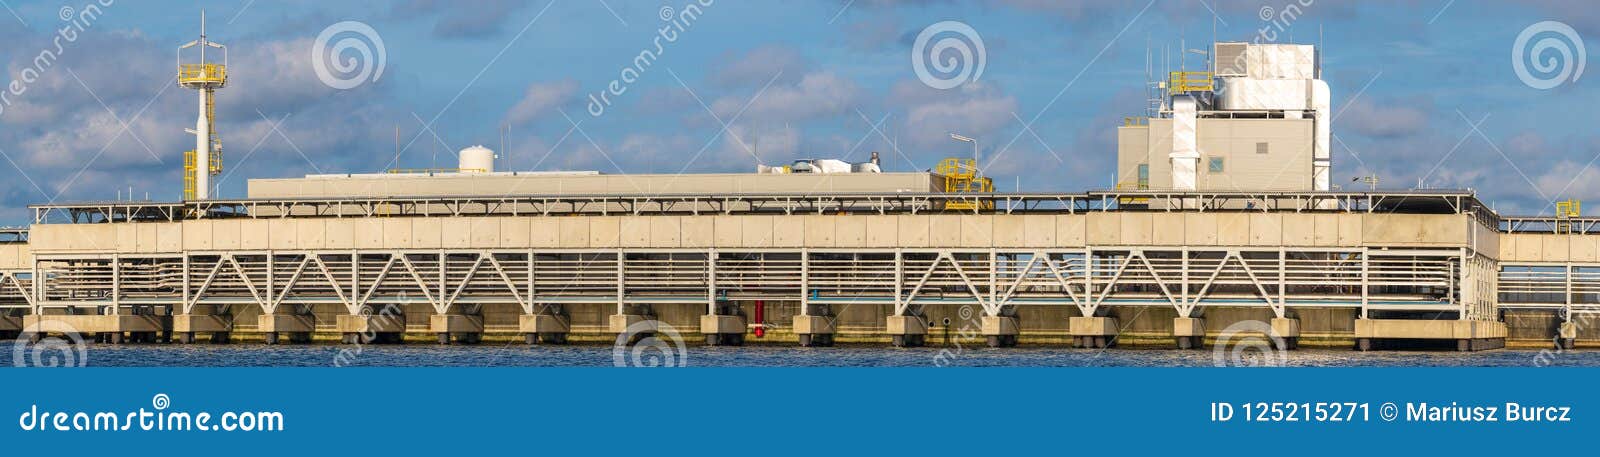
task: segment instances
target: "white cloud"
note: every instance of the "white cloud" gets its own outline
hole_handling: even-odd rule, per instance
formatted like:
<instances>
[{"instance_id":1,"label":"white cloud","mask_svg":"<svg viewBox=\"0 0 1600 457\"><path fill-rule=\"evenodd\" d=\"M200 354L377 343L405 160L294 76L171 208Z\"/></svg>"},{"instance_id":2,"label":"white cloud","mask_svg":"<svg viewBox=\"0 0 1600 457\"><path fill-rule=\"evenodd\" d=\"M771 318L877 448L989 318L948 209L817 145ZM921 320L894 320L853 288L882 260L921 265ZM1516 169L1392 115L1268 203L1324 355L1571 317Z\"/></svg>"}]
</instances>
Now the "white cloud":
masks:
<instances>
[{"instance_id":1,"label":"white cloud","mask_svg":"<svg viewBox=\"0 0 1600 457\"><path fill-rule=\"evenodd\" d=\"M797 80L806 73L810 65L798 50L791 47L775 45L766 45L751 50L736 58L724 57L725 63L720 64L712 78L713 82L725 86L750 85L759 86L776 77L779 81L792 82Z\"/></svg>"},{"instance_id":2,"label":"white cloud","mask_svg":"<svg viewBox=\"0 0 1600 457\"><path fill-rule=\"evenodd\" d=\"M1013 121L1012 115L1018 108L1017 99L991 84L979 82L970 83L949 91L935 91L914 80L899 82L894 89L892 98L905 106L906 114L901 124L906 142L921 149L930 148L952 150L948 133L958 133L979 139L981 148L988 150L995 148L999 130Z\"/></svg>"},{"instance_id":3,"label":"white cloud","mask_svg":"<svg viewBox=\"0 0 1600 457\"><path fill-rule=\"evenodd\" d=\"M573 101L580 85L574 79L548 82L537 82L529 85L522 99L510 108L505 116L505 121L512 125L521 125L547 116L556 113L555 109Z\"/></svg>"},{"instance_id":4,"label":"white cloud","mask_svg":"<svg viewBox=\"0 0 1600 457\"><path fill-rule=\"evenodd\" d=\"M725 96L711 103L712 110L724 120L728 121L749 103L741 119L756 121L781 122L805 121L848 113L859 102L860 88L855 82L841 77L831 72L817 72L804 75L798 82L791 84L773 84L752 100L753 94L745 96Z\"/></svg>"},{"instance_id":5,"label":"white cloud","mask_svg":"<svg viewBox=\"0 0 1600 457\"><path fill-rule=\"evenodd\" d=\"M1339 115L1335 132L1345 129L1367 136L1388 138L1414 135L1428 128L1429 115L1424 108L1431 108L1432 103L1424 100L1388 100L1380 105L1369 99L1364 98L1347 105Z\"/></svg>"}]
</instances>

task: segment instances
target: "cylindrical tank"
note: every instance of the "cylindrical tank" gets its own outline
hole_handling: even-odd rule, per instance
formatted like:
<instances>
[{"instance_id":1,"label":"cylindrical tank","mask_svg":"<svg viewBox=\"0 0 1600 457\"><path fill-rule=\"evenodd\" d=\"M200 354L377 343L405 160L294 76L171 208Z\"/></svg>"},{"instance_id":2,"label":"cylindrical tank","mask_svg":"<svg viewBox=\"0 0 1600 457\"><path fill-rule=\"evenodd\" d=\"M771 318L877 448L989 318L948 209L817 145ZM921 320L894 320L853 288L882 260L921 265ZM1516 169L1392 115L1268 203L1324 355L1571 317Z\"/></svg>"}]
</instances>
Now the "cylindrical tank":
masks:
<instances>
[{"instance_id":1,"label":"cylindrical tank","mask_svg":"<svg viewBox=\"0 0 1600 457\"><path fill-rule=\"evenodd\" d=\"M493 151L481 145L475 145L461 150L459 153L459 171L465 173L489 173L494 171L494 162L496 157Z\"/></svg>"}]
</instances>

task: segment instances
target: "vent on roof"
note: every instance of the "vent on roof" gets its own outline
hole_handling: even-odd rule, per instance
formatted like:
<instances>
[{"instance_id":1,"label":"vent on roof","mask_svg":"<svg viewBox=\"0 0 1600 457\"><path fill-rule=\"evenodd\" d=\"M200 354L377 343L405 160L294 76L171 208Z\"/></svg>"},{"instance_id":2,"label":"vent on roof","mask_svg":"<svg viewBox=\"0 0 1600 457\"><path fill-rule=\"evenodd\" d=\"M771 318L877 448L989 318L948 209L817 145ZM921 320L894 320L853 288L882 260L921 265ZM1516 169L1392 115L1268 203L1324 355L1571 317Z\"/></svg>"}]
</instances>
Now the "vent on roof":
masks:
<instances>
[{"instance_id":1,"label":"vent on roof","mask_svg":"<svg viewBox=\"0 0 1600 457\"><path fill-rule=\"evenodd\" d=\"M1247 51L1250 44L1243 42L1234 42L1230 43L1214 43L1214 72L1216 77L1233 77L1246 76L1247 70Z\"/></svg>"}]
</instances>

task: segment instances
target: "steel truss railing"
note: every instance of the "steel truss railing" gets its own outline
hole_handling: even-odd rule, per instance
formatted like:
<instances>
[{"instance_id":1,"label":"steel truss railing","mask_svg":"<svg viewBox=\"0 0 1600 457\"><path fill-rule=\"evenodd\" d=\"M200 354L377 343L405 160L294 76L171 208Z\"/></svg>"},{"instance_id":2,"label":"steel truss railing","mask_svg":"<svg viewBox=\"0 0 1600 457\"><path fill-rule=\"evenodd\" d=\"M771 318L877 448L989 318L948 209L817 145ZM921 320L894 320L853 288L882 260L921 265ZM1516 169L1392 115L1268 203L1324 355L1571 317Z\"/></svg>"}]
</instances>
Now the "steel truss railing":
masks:
<instances>
[{"instance_id":1,"label":"steel truss railing","mask_svg":"<svg viewBox=\"0 0 1600 457\"><path fill-rule=\"evenodd\" d=\"M704 304L712 314L720 302L750 300L799 301L803 313L812 312L811 304L891 304L896 315L915 314L930 304L976 305L987 316L1008 315L1021 306L1073 306L1083 315L1095 315L1108 306L1169 306L1188 317L1207 307L1262 307L1284 317L1293 308L1341 308L1407 311L1456 311L1471 319L1493 318L1492 303L1461 283L1466 268L1460 249L1262 248L1154 249L1119 245L1080 249L1026 250L898 249L808 249L722 250L711 249L517 250L229 251L166 256L38 256L34 272L0 275L0 300L40 312L47 308L81 307L112 314L156 306L187 314L202 306L257 306L269 314L284 306L339 305L352 315L379 303L425 303L437 313L496 304L516 305L529 314L567 303L614 304L620 313L629 304L678 303Z\"/></svg>"},{"instance_id":2,"label":"steel truss railing","mask_svg":"<svg viewBox=\"0 0 1600 457\"><path fill-rule=\"evenodd\" d=\"M1467 191L1354 192L1182 192L1151 190L1119 190L1077 193L869 193L744 194L550 195L202 200L185 202L150 202L128 201L33 205L34 223L97 223L131 221L168 221L203 218L460 216L465 215L532 215L761 214L805 214L1002 213L1077 213L1093 211L1149 211L1376 212L1473 214L1489 226L1499 227L1498 217ZM1145 202L1134 206L1122 202Z\"/></svg>"}]
</instances>

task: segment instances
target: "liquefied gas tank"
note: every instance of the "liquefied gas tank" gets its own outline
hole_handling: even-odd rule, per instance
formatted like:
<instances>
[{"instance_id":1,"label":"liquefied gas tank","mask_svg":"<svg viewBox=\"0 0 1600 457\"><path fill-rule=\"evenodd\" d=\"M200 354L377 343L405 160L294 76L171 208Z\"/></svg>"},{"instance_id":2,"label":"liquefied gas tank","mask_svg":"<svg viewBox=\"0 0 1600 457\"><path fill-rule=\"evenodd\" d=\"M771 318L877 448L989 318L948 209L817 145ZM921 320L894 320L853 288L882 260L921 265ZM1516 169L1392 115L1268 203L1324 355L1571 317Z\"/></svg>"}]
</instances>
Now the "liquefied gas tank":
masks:
<instances>
[{"instance_id":1,"label":"liquefied gas tank","mask_svg":"<svg viewBox=\"0 0 1600 457\"><path fill-rule=\"evenodd\" d=\"M481 145L475 145L461 150L459 154L459 171L466 173L477 173L475 172L488 173L494 171L494 162L496 157L493 151Z\"/></svg>"}]
</instances>

